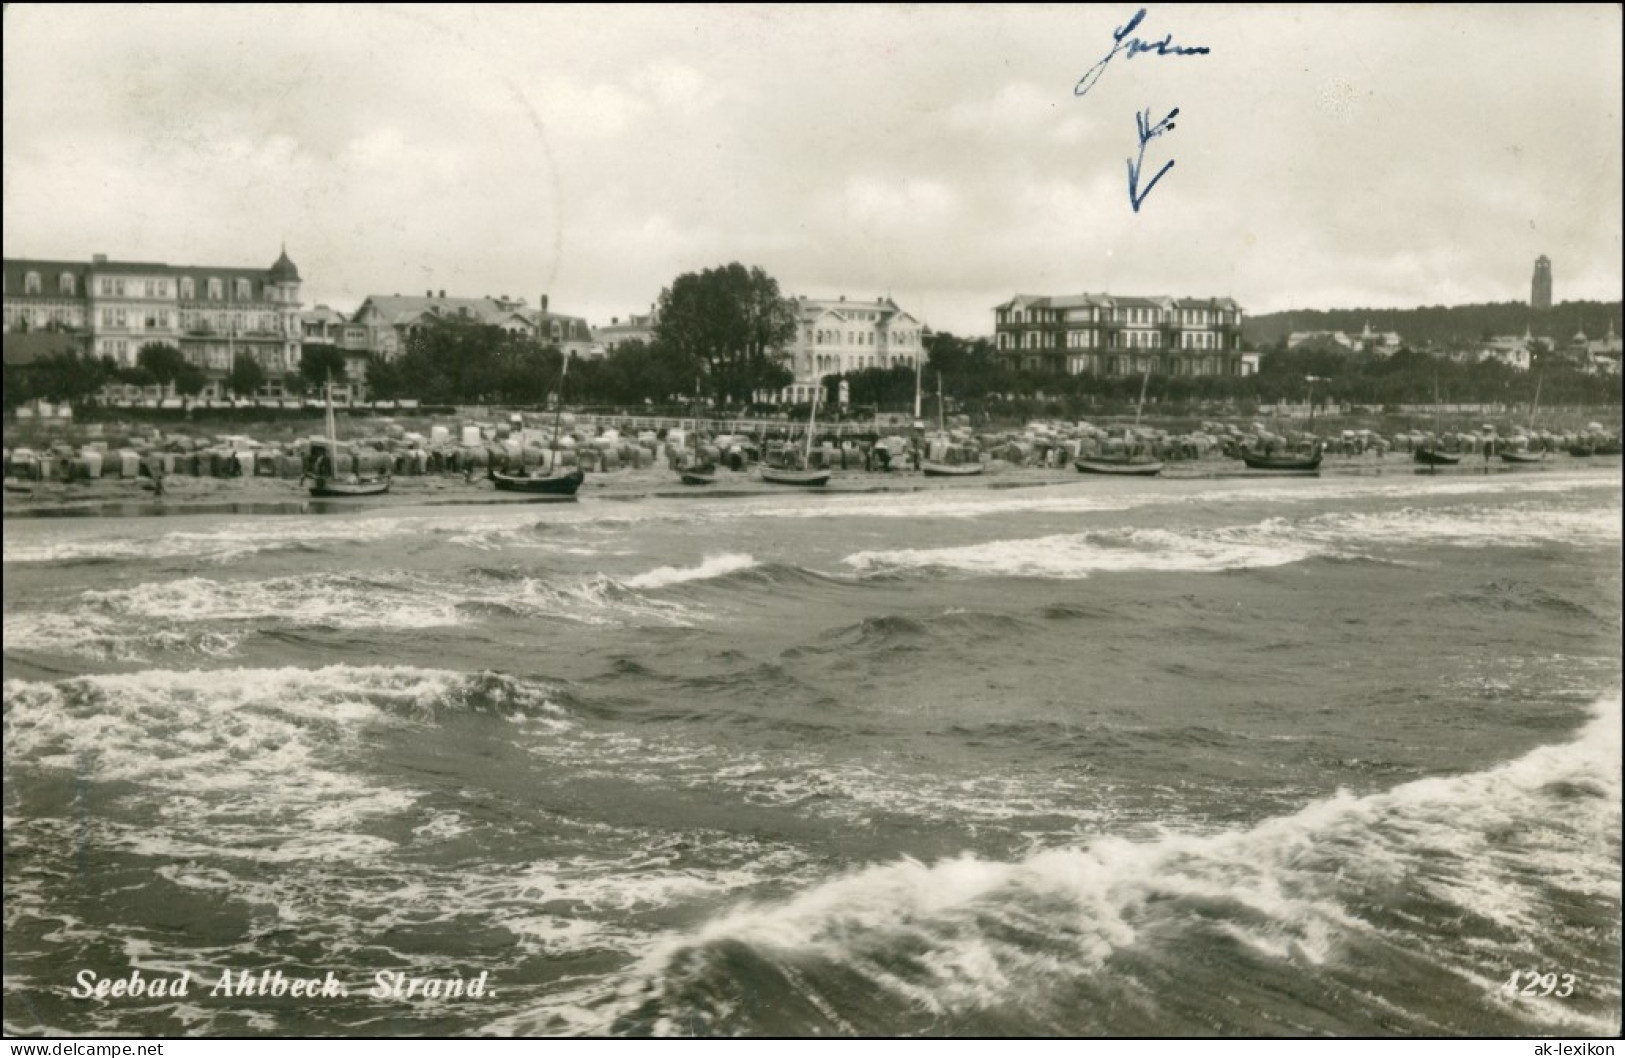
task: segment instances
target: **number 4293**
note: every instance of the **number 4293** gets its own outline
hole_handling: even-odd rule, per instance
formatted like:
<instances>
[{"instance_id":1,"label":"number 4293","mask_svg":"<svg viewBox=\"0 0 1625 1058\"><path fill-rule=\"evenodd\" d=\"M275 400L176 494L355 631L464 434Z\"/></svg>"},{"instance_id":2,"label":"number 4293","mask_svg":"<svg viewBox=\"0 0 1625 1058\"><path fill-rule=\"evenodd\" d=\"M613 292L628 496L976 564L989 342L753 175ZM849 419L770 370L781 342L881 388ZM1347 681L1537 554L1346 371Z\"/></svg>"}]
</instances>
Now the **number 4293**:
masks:
<instances>
[{"instance_id":1,"label":"number 4293","mask_svg":"<svg viewBox=\"0 0 1625 1058\"><path fill-rule=\"evenodd\" d=\"M1554 972L1542 973L1538 971L1513 971L1502 990L1510 995L1535 996L1565 998L1573 994L1575 986L1575 975L1571 974L1560 975Z\"/></svg>"}]
</instances>

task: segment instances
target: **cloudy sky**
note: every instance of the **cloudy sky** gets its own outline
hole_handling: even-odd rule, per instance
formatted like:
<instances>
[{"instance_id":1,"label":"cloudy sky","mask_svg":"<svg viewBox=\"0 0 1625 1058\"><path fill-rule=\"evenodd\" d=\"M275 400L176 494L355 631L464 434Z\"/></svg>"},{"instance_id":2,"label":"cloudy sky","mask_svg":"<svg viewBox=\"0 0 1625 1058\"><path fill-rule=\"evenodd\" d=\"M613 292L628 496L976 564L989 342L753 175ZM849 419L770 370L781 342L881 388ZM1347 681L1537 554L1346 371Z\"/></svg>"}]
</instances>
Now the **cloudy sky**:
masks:
<instances>
[{"instance_id":1,"label":"cloudy sky","mask_svg":"<svg viewBox=\"0 0 1625 1058\"><path fill-rule=\"evenodd\" d=\"M1252 313L1299 307L1400 306L1527 298L1534 257L1552 256L1557 299L1621 297L1621 14L1618 5L1447 9L1150 8L1137 36L1211 48L1204 57L1117 56L1082 98L1073 87L1107 52L1135 7L583 7L538 11L506 6L8 6L4 18L4 255L269 266L283 241L305 277L305 299L349 310L369 293L550 294L552 306L599 324L647 307L678 273L736 260L765 267L789 294L892 296L935 328L990 333L992 306L1014 294L1099 292L1234 296ZM1125 163L1139 154L1136 112L1160 119L1177 106L1176 127L1146 145L1143 180L1176 163L1133 211Z\"/></svg>"}]
</instances>

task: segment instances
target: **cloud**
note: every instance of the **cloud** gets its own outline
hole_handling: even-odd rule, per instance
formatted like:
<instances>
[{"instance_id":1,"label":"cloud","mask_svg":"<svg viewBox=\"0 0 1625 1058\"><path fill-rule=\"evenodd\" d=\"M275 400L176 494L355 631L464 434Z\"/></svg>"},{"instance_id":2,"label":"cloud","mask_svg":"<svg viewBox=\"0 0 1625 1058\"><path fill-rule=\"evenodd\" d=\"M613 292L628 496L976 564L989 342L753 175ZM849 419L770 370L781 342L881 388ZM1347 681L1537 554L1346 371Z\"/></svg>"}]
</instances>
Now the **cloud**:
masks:
<instances>
[{"instance_id":1,"label":"cloud","mask_svg":"<svg viewBox=\"0 0 1625 1058\"><path fill-rule=\"evenodd\" d=\"M1617 8L1156 8L1152 29L1213 48L1208 57L1119 60L1083 100L1071 86L1108 45L1123 13L1072 6L672 7L546 9L342 5L155 7L9 6L4 41L4 242L8 256L86 257L95 252L178 263L268 264L284 238L307 280L306 299L351 306L365 293L457 285L467 293L548 291L556 307L621 315L644 306L680 271L739 260L768 267L788 291L912 296L933 325L985 333L991 305L1013 292L1103 290L1232 294L1256 312L1283 304L1411 304L1522 297L1535 254L1554 258L1559 297L1619 297L1621 282L1620 14ZM1137 215L1127 204L1125 161L1135 151L1134 112L1180 106L1179 129L1151 146L1150 163L1178 162ZM1441 63L1443 46L1472 61Z\"/></svg>"}]
</instances>

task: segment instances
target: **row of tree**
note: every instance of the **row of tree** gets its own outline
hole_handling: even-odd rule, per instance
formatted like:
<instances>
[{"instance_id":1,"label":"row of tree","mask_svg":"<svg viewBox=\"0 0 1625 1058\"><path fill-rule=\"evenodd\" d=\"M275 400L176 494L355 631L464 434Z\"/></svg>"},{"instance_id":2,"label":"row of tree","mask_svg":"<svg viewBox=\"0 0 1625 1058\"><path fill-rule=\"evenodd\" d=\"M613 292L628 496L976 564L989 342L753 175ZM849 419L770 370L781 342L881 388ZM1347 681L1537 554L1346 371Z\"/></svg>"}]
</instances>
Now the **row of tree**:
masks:
<instances>
[{"instance_id":1,"label":"row of tree","mask_svg":"<svg viewBox=\"0 0 1625 1058\"><path fill-rule=\"evenodd\" d=\"M658 324L652 342L630 341L599 360L574 362L566 373L560 350L476 321L447 317L414 330L399 358L369 365L369 388L378 398L413 397L432 403L541 403L561 387L566 402L627 405L703 399L726 405L743 405L760 391L776 392L794 379L782 360L798 326L794 303L783 297L775 280L761 269L734 264L679 276L660 296Z\"/></svg>"},{"instance_id":2,"label":"row of tree","mask_svg":"<svg viewBox=\"0 0 1625 1058\"><path fill-rule=\"evenodd\" d=\"M134 364L124 365L109 357L95 357L81 352L60 352L26 363L4 364L4 405L7 411L37 399L57 403L80 403L99 397L110 385L156 387L185 399L202 394L210 379L204 370L186 359L179 349L166 343L149 343L140 347ZM283 380L284 388L297 393L315 389L329 379L338 383L346 378L344 357L332 348L314 346L303 350L299 373ZM269 379L266 370L251 356L238 356L224 380L224 389L241 398L253 397Z\"/></svg>"}]
</instances>

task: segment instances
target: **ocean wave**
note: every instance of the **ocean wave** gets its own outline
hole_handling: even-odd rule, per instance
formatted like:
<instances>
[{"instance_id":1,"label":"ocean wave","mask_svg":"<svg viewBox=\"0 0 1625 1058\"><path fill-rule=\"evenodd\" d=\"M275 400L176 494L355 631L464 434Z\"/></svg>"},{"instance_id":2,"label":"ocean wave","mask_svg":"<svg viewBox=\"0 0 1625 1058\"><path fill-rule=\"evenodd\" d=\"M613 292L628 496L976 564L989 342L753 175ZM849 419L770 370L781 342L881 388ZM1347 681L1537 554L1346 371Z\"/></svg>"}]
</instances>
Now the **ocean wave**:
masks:
<instances>
[{"instance_id":1,"label":"ocean wave","mask_svg":"<svg viewBox=\"0 0 1625 1058\"><path fill-rule=\"evenodd\" d=\"M907 1030L913 1022L880 1019L918 1011L920 1031L969 1016L1020 1010L1025 1025L1083 1033L1120 1029L1104 1000L1114 993L1108 964L1172 991L1142 990L1144 1023L1178 1034L1191 1026L1174 996L1191 989L1227 990L1243 1009L1249 994L1225 978L1242 958L1255 974L1277 974L1286 992L1314 966L1317 992L1298 1001L1271 991L1270 1021L1289 1033L1311 1026L1335 1006L1350 1022L1318 1021L1319 1031L1359 1031L1361 1005L1327 1003L1326 989L1357 989L1383 970L1369 960L1424 958L1440 992L1469 991L1479 1002L1398 1010L1387 1025L1451 1033L1498 1032L1507 1024L1544 1025L1552 1031L1611 1034L1619 1030L1617 963L1589 937L1616 919L1620 896L1620 705L1616 696L1599 703L1577 739L1478 773L1413 781L1368 797L1340 794L1253 827L1205 836L1171 835L1141 844L1111 838L1002 863L965 857L929 865L907 859L820 884L785 902L738 908L650 955L614 1025L619 1031L729 1033L773 1031L775 1009L794 1009L804 1020L801 1030L857 1033ZM1488 940L1539 959L1542 944L1601 995L1587 1008L1526 1000L1496 992L1502 958L1486 961L1474 949ZM1208 967L1189 958L1197 950L1213 952Z\"/></svg>"},{"instance_id":2,"label":"ocean wave","mask_svg":"<svg viewBox=\"0 0 1625 1058\"><path fill-rule=\"evenodd\" d=\"M1431 509L1409 508L1379 513L1347 512L1323 514L1299 521L1277 516L1252 525L1204 529L1116 529L990 541L956 547L863 551L845 557L842 562L866 577L921 571L943 570L976 575L1075 579L1106 572L1165 572L1192 573L1267 568L1319 557L1340 561L1369 561L1395 565L1395 559L1370 555L1371 548L1418 545L1536 547L1557 543L1578 546L1617 546L1622 536L1617 509L1572 510L1505 507L1457 506Z\"/></svg>"},{"instance_id":3,"label":"ocean wave","mask_svg":"<svg viewBox=\"0 0 1625 1058\"><path fill-rule=\"evenodd\" d=\"M755 568L760 564L749 554L726 553L706 557L699 565L692 567L664 566L626 578L621 583L632 589L659 589L673 585L716 578L740 571Z\"/></svg>"},{"instance_id":4,"label":"ocean wave","mask_svg":"<svg viewBox=\"0 0 1625 1058\"><path fill-rule=\"evenodd\" d=\"M1307 521L1302 528L1307 535L1334 543L1439 544L1461 546L1536 547L1554 543L1582 546L1617 546L1621 540L1620 510L1605 508L1570 510L1521 506L1499 507L1458 506L1438 508L1406 508L1391 512L1327 514Z\"/></svg>"},{"instance_id":5,"label":"ocean wave","mask_svg":"<svg viewBox=\"0 0 1625 1058\"><path fill-rule=\"evenodd\" d=\"M946 570L983 575L1076 579L1103 572L1216 572L1283 565L1304 560L1317 552L1313 546L1292 540L1276 521L1259 526L1235 529L1176 531L1150 529L1108 530L981 543L958 547L858 552L843 559L844 563L866 574L914 570Z\"/></svg>"},{"instance_id":6,"label":"ocean wave","mask_svg":"<svg viewBox=\"0 0 1625 1058\"><path fill-rule=\"evenodd\" d=\"M366 574L320 572L256 580L221 580L197 577L82 592L66 612L9 612L5 623L7 648L128 661L147 660L156 653L190 652L217 657L234 654L245 634L233 625L258 624L267 632L279 628L418 630L465 625L487 617L558 620L594 626L637 624L689 626L704 618L701 611L674 601L651 599L608 576L538 576L522 570L476 570L457 578L383 569Z\"/></svg>"},{"instance_id":7,"label":"ocean wave","mask_svg":"<svg viewBox=\"0 0 1625 1058\"><path fill-rule=\"evenodd\" d=\"M102 778L146 782L187 790L213 788L244 789L301 772L348 789L360 781L317 761L338 758L368 724L396 721L433 722L452 712L486 712L537 721L562 729L571 726L557 689L489 672L471 674L413 668L333 666L317 669L148 670L125 674L86 676L55 682L5 681L6 764L73 769Z\"/></svg>"},{"instance_id":8,"label":"ocean wave","mask_svg":"<svg viewBox=\"0 0 1625 1058\"><path fill-rule=\"evenodd\" d=\"M268 552L316 553L333 544L368 544L406 534L410 528L395 521L376 519L274 519L251 522L229 523L202 530L176 530L150 537L100 536L89 534L66 539L56 534L37 540L23 540L8 532L4 541L3 560L8 563L80 563L103 560L152 560L182 558L211 563L225 563ZM113 523L123 532L128 523Z\"/></svg>"},{"instance_id":9,"label":"ocean wave","mask_svg":"<svg viewBox=\"0 0 1625 1058\"><path fill-rule=\"evenodd\" d=\"M235 654L242 640L240 634L212 630L178 629L125 621L112 617L83 612L68 613L15 611L5 615L3 633L6 651L23 651L117 662L146 662L158 654L189 654L220 659Z\"/></svg>"}]
</instances>

